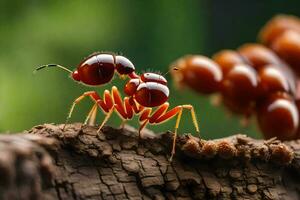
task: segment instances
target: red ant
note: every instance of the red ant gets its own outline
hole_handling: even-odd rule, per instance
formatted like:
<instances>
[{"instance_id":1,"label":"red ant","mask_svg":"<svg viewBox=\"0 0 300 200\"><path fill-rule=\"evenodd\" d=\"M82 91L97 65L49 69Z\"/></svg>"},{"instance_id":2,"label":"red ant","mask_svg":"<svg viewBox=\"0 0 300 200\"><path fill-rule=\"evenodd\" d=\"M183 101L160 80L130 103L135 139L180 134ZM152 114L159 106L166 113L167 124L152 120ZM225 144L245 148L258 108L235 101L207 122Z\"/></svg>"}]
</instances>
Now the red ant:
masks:
<instances>
[{"instance_id":1,"label":"red ant","mask_svg":"<svg viewBox=\"0 0 300 200\"><path fill-rule=\"evenodd\" d=\"M144 73L140 76L135 73L135 68L131 61L124 57L119 55L100 53L96 53L91 55L82 61L74 72L60 65L54 64L50 64L39 67L36 70L42 69L46 67L58 67L70 73L73 80L84 84L88 86L100 86L110 82L114 75L115 71L122 76L127 76L131 79L125 84L124 91L127 96L122 99L121 95L116 86L113 86L111 92L107 90L104 91L103 98L100 97L96 91L89 91L76 98L67 117L66 124L70 118L75 107L82 99L88 96L95 102L85 121L86 124L90 119L91 124L94 124L97 108L99 106L106 115L98 130L98 133L109 118L114 110L123 120L123 125L126 120L132 119L134 114L139 115L139 120L141 124L139 130L139 137L141 138L141 131L148 123L153 124L163 123L177 115L172 150L170 161L175 153L175 148L177 133L182 114L183 109L187 109L191 111L192 120L197 132L199 132L195 111L192 105L179 105L168 111L169 105L167 101L169 96L169 90L167 86L167 80L161 75L154 73ZM153 113L152 110L153 107L158 107Z\"/></svg>"}]
</instances>

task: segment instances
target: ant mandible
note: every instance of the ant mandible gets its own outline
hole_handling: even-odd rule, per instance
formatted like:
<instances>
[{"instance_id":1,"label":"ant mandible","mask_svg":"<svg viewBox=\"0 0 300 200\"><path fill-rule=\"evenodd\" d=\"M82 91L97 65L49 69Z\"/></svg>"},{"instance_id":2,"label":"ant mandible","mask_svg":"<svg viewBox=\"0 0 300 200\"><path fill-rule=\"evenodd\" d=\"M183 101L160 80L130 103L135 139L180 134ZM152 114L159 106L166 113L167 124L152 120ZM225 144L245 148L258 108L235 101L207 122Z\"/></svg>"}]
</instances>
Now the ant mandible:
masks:
<instances>
[{"instance_id":1,"label":"ant mandible","mask_svg":"<svg viewBox=\"0 0 300 200\"><path fill-rule=\"evenodd\" d=\"M80 101L86 97L90 97L95 103L86 118L84 125L90 120L90 124L94 125L97 109L99 106L106 115L98 130L98 133L108 120L113 112L114 111L122 118L123 122L132 118L134 114L139 115L140 126L139 131L139 138L142 137L141 133L142 129L146 127L147 124L157 124L165 122L177 115L177 118L175 126L172 150L170 160L172 160L172 158L175 153L175 149L177 133L182 115L183 109L188 109L191 113L193 123L197 132L199 133L199 129L194 109L192 105L180 105L168 110L170 104L167 102L169 95L169 90L167 86L167 80L161 75L154 73L144 73L140 76L135 73L135 68L131 61L123 56L105 53L94 53L86 58L80 63L75 71L72 71L67 68L57 64L50 64L41 66L36 69L36 71L48 67L56 67L64 70L70 73L73 80L88 86L100 86L110 82L113 77L115 72L122 76L127 76L130 80L125 84L124 91L126 95L123 100L117 87L113 86L111 91L105 90L102 99L96 91L89 91L76 98L72 105L65 124L64 129L73 112L75 107ZM152 110L155 106L157 108L153 113Z\"/></svg>"}]
</instances>

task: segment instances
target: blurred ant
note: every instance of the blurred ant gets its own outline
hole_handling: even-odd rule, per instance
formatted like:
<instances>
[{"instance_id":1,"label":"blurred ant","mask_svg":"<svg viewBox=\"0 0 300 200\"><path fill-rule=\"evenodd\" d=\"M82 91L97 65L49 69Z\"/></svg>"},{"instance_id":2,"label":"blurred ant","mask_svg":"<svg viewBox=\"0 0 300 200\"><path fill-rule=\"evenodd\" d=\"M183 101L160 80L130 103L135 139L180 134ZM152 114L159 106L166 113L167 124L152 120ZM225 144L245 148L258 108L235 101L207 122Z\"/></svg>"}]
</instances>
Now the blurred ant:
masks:
<instances>
[{"instance_id":1,"label":"blurred ant","mask_svg":"<svg viewBox=\"0 0 300 200\"><path fill-rule=\"evenodd\" d=\"M169 89L167 86L167 80L161 75L154 73L144 73L140 76L135 73L135 68L131 61L122 56L118 55L103 53L94 53L85 59L80 63L75 71L72 71L60 65L54 64L42 65L35 70L37 71L47 67L56 67L64 70L70 73L73 80L84 84L88 86L100 86L110 82L113 77L115 72L122 76L127 76L130 80L125 84L124 91L127 96L122 99L119 91L116 86L112 87L111 91L105 90L102 99L96 91L89 91L84 93L76 99L73 103L65 124L65 127L68 122L76 105L83 99L88 96L95 102L84 123L85 125L90 119L90 124L94 125L97 109L99 106L106 115L98 130L98 133L108 120L113 112L114 110L123 120L123 125L126 120L132 119L134 114L139 115L140 126L139 131L139 138L142 138L141 131L148 124L157 124L165 122L177 115L177 119L176 121L171 155L170 160L172 160L172 158L175 153L175 149L177 133L183 110L184 109L190 110L194 126L197 132L199 133L198 125L195 112L192 105L179 105L168 111L169 105L167 101L169 96ZM153 107L158 107L153 113L152 110Z\"/></svg>"}]
</instances>

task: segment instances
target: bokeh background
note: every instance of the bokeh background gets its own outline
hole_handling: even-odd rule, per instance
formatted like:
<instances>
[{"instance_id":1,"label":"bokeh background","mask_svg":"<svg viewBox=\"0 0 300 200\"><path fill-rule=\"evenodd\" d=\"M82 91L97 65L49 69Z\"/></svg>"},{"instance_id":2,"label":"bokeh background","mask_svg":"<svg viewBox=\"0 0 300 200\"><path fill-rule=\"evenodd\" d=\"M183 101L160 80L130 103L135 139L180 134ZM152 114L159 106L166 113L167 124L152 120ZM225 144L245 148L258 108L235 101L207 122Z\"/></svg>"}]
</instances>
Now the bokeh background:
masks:
<instances>
[{"instance_id":1,"label":"bokeh background","mask_svg":"<svg viewBox=\"0 0 300 200\"><path fill-rule=\"evenodd\" d=\"M300 1L267 1L257 0L249 1L231 0L227 1L163 0L146 1L130 0L123 1L111 0L91 0L87 1L67 0L63 1L47 0L43 1L33 0L22 1L0 0L0 132L8 131L15 132L30 128L35 125L48 122L59 123L64 122L72 102L77 96L90 89L71 80L65 72L54 69L48 69L33 76L32 72L36 66L49 63L58 63L73 69L83 58L96 51L112 51L126 56L134 63L138 72L153 71L167 72L169 64L177 58L186 54L201 54L209 56L220 49L229 48L235 48L244 43L256 41L257 34L261 26L269 19L276 14L283 13L300 16ZM179 91L174 88L169 75L171 91L170 102L172 106L189 103L195 106L199 120L202 134L204 138L216 138L240 132L257 137L261 137L255 126L255 119L250 127L240 127L239 118L234 116L228 116L222 107L211 107L208 97L202 97L188 90ZM77 107L71 122L83 121L92 103L88 98ZM181 127L180 132L194 132L189 113L185 112ZM175 120L171 120L163 125L147 127L159 132L174 128ZM116 77L112 83L97 89L100 94L106 89L116 85L122 90L124 82ZM118 126L121 122L116 115L107 123ZM137 119L128 123L138 127ZM103 118L103 114L98 113L98 122Z\"/></svg>"}]
</instances>

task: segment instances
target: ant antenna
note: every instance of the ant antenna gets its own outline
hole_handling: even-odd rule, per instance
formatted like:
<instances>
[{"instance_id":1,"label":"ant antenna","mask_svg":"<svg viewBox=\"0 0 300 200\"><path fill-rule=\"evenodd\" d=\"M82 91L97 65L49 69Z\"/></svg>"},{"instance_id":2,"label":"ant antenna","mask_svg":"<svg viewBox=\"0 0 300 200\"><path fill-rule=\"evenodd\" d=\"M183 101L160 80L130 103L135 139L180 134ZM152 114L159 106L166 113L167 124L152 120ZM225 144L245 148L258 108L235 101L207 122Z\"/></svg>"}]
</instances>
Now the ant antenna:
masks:
<instances>
[{"instance_id":1,"label":"ant antenna","mask_svg":"<svg viewBox=\"0 0 300 200\"><path fill-rule=\"evenodd\" d=\"M46 64L48 65L43 65L39 67L38 67L32 72L35 73L38 71L47 67L57 67L66 71L70 73L74 73L72 71L63 66L56 64Z\"/></svg>"},{"instance_id":2,"label":"ant antenna","mask_svg":"<svg viewBox=\"0 0 300 200\"><path fill-rule=\"evenodd\" d=\"M172 70L176 71L180 69L177 67L173 67L167 71L163 76L166 76L169 72L170 74L171 70Z\"/></svg>"}]
</instances>

